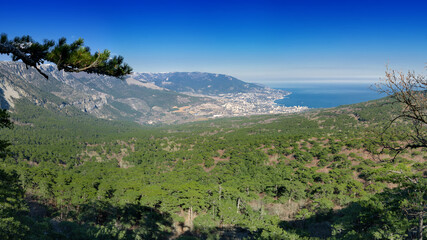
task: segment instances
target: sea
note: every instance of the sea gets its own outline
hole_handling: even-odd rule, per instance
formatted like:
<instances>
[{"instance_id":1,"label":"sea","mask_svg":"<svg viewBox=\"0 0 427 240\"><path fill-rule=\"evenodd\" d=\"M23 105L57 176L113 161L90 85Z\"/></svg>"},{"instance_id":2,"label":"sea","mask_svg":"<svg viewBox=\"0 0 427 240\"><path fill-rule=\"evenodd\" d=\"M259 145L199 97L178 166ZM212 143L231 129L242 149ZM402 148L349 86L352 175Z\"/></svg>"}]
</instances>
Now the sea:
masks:
<instances>
[{"instance_id":1,"label":"sea","mask_svg":"<svg viewBox=\"0 0 427 240\"><path fill-rule=\"evenodd\" d=\"M284 106L306 106L310 108L329 108L338 106L363 102L381 98L386 96L384 94L380 94L374 90L373 84L365 83L294 83L290 84L284 84L274 88L291 92L291 94L282 99L276 101L277 104Z\"/></svg>"}]
</instances>

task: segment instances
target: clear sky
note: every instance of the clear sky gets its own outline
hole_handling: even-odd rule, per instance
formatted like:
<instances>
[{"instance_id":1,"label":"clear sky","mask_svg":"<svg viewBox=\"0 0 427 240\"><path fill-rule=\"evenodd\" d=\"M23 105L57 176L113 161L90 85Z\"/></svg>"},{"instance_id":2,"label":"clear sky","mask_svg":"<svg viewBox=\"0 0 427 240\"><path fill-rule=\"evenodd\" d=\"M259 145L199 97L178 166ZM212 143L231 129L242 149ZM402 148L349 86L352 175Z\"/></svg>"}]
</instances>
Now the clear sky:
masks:
<instances>
[{"instance_id":1,"label":"clear sky","mask_svg":"<svg viewBox=\"0 0 427 240\"><path fill-rule=\"evenodd\" d=\"M345 0L335 1L320 0L316 1L296 0L289 1L249 0L239 1L235 0L221 1L209 0L191 1L179 0L173 1L153 0L131 1L124 0L118 1L79 1L25 1L3 1L0 10L0 31L12 37L30 34L35 40L66 38L71 41L81 37L92 50L110 49L113 54L120 55L138 72L198 71L229 74L246 81L268 84L299 80L348 81L375 81L384 74L386 64L398 70L414 70L424 74L427 60L427 0L381 1L372 0L349 1Z\"/></svg>"}]
</instances>

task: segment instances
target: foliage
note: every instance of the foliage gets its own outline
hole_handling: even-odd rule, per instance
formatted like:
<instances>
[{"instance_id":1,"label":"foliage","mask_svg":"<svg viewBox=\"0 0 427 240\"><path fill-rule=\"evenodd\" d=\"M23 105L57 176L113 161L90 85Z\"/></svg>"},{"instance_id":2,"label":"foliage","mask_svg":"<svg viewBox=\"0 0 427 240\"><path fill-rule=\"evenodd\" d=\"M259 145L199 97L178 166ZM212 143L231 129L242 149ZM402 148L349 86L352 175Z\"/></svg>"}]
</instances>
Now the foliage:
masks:
<instances>
[{"instance_id":1,"label":"foliage","mask_svg":"<svg viewBox=\"0 0 427 240\"><path fill-rule=\"evenodd\" d=\"M89 47L85 47L83 39L79 39L68 45L65 38L59 39L57 43L52 40L46 40L42 43L37 42L29 36L16 37L12 40L8 39L7 35L3 33L0 37L0 54L12 55L12 60L16 61L20 60L28 66L34 67L40 74L47 78L49 77L37 67L45 61L48 61L56 64L58 70L63 70L67 72L83 72L101 74L120 78L132 72L132 68L123 61L123 57L119 56L110 57L110 52L106 50L92 54Z\"/></svg>"},{"instance_id":2,"label":"foliage","mask_svg":"<svg viewBox=\"0 0 427 240\"><path fill-rule=\"evenodd\" d=\"M4 109L0 109L0 129L3 128L7 128L11 129L13 126L12 122L10 121L8 112ZM9 143L7 140L1 139L0 140L0 158L5 157L6 149L9 145Z\"/></svg>"},{"instance_id":3,"label":"foliage","mask_svg":"<svg viewBox=\"0 0 427 240\"><path fill-rule=\"evenodd\" d=\"M412 152L405 153L395 163L374 158L372 154L378 151L375 137L371 130L385 123L386 117L398 111L388 104L389 98L377 101L295 115L256 116L245 118L220 119L181 125L148 128L126 123L100 120L78 112L55 112L17 100L11 117L16 124L14 130L2 129L1 134L13 143L9 148L11 155L0 162L0 166L7 172L15 172L21 190L26 192L29 206L37 205L29 208L29 212L17 211L24 219L18 221L29 231L21 231L21 236L45 239L162 239L180 235L182 239L200 238L211 239L221 238L292 239L315 237L343 239L364 239L411 236L417 219L403 212L413 213L414 202L406 201L411 187L395 188L396 178L390 178L390 172L400 177L399 171L419 177L423 174L422 161L425 151L418 151L417 162L412 159ZM362 122L354 116L363 116Z\"/></svg>"}]
</instances>

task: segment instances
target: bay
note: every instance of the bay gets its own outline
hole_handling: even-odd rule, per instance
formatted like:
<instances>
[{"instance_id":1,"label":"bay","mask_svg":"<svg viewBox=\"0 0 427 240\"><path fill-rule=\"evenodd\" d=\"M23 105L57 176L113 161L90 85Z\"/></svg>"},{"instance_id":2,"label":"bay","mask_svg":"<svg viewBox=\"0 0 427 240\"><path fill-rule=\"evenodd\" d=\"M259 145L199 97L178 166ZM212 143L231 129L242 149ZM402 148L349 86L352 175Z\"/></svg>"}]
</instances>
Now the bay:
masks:
<instances>
[{"instance_id":1,"label":"bay","mask_svg":"<svg viewBox=\"0 0 427 240\"><path fill-rule=\"evenodd\" d=\"M323 83L319 84L305 83L297 84L293 84L283 85L275 89L280 89L292 92L291 94L282 99L276 101L277 104L284 106L306 106L310 108L329 108L344 105L368 101L385 97L385 94L380 94L373 89L371 84L364 83L364 84L359 83L355 84L345 83L341 84L337 83Z\"/></svg>"}]
</instances>

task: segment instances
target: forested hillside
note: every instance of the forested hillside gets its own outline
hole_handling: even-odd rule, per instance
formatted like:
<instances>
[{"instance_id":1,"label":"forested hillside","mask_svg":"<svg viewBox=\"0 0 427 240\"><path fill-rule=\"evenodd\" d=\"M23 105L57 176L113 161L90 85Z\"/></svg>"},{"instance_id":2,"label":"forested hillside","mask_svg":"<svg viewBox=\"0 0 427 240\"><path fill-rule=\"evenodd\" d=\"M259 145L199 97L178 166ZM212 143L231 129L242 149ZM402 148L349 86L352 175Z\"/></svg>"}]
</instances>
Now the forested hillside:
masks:
<instances>
[{"instance_id":1,"label":"forested hillside","mask_svg":"<svg viewBox=\"0 0 427 240\"><path fill-rule=\"evenodd\" d=\"M394 151L382 148L384 143L397 144L405 139L394 134L399 130L406 131L409 126L403 122L386 135L380 134L384 126L402 106L389 103L389 98L376 101L292 115L271 115L223 119L164 127L146 128L127 123L99 120L77 110L55 111L30 104L22 100L16 102L15 110L11 115L15 128L1 130L2 139L10 139L9 155L1 160L0 225L0 239L27 239L291 239L406 239L414 236L419 222L416 215L425 200L426 149L406 150L396 157ZM407 182L408 177L421 176L421 181L415 190Z\"/></svg>"}]
</instances>

